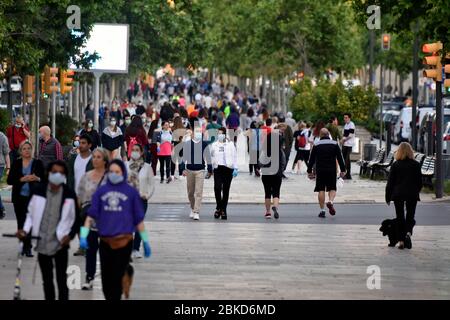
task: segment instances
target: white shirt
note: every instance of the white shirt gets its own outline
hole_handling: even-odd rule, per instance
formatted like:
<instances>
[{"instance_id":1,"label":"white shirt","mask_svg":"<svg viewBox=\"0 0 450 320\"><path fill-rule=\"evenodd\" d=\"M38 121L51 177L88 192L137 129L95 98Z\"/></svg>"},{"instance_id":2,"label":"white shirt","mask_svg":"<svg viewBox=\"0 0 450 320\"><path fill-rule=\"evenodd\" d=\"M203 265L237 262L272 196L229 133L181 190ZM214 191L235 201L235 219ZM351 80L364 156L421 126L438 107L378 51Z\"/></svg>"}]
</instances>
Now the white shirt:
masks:
<instances>
[{"instance_id":1,"label":"white shirt","mask_svg":"<svg viewBox=\"0 0 450 320\"><path fill-rule=\"evenodd\" d=\"M93 155L88 155L90 156L84 159L83 159L80 154L75 158L74 169L75 190L78 190L78 186L80 181L82 177L86 172L86 167L92 156Z\"/></svg>"},{"instance_id":2,"label":"white shirt","mask_svg":"<svg viewBox=\"0 0 450 320\"><path fill-rule=\"evenodd\" d=\"M212 97L210 96L206 96L204 99L205 103L205 107L209 109L211 107L212 103Z\"/></svg>"},{"instance_id":3,"label":"white shirt","mask_svg":"<svg viewBox=\"0 0 450 320\"><path fill-rule=\"evenodd\" d=\"M343 146L349 147L353 147L355 143L355 126L353 122L351 120L350 122L345 124L344 129L344 135L343 133L344 138L349 137L346 141L345 139Z\"/></svg>"},{"instance_id":4,"label":"white shirt","mask_svg":"<svg viewBox=\"0 0 450 320\"><path fill-rule=\"evenodd\" d=\"M217 157L218 165L221 166L227 166L226 162L225 153L225 144L219 142L217 145Z\"/></svg>"}]
</instances>

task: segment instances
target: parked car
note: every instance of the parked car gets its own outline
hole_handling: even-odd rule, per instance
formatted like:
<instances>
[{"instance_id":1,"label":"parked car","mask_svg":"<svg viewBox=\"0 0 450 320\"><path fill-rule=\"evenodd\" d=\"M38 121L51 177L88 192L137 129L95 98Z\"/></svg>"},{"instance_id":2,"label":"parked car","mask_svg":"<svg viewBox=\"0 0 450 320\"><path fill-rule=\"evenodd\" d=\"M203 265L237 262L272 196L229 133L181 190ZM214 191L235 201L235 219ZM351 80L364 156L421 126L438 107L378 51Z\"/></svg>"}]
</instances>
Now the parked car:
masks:
<instances>
[{"instance_id":1,"label":"parked car","mask_svg":"<svg viewBox=\"0 0 450 320\"><path fill-rule=\"evenodd\" d=\"M411 135L412 113L412 107L404 107L400 112L397 122L394 127L394 143L398 144L402 142L407 141L409 142L411 139Z\"/></svg>"},{"instance_id":2,"label":"parked car","mask_svg":"<svg viewBox=\"0 0 450 320\"><path fill-rule=\"evenodd\" d=\"M383 121L386 125L387 121L391 123L391 141L393 141L394 135L393 133L394 131L395 124L397 123L400 113L400 111L394 110L389 110L384 114ZM384 131L383 134L383 139L386 139L386 135Z\"/></svg>"},{"instance_id":3,"label":"parked car","mask_svg":"<svg viewBox=\"0 0 450 320\"><path fill-rule=\"evenodd\" d=\"M432 132L435 141L436 133L436 116L435 111L427 113L422 120L419 130L418 149L419 152L426 153L428 144L428 137L427 133L428 129L427 127L430 120L432 123ZM443 130L444 140L449 141L445 139L450 139L447 137L448 133L448 123L450 123L450 109L445 107L444 111L443 120L444 126ZM435 147L433 143L433 154ZM444 143L444 149L446 144Z\"/></svg>"},{"instance_id":4,"label":"parked car","mask_svg":"<svg viewBox=\"0 0 450 320\"><path fill-rule=\"evenodd\" d=\"M450 122L447 122L445 127L444 125L443 141L444 140L443 146L444 152L445 153L450 153Z\"/></svg>"}]
</instances>

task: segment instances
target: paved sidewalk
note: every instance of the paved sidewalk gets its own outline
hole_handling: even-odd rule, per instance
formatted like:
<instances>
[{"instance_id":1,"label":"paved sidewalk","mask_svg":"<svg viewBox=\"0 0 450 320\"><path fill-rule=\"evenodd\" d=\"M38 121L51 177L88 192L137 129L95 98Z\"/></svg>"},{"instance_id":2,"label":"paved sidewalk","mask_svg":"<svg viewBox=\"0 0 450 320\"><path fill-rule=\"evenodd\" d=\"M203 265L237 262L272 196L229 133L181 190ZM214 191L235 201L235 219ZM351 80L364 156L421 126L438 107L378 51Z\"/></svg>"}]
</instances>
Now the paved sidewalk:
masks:
<instances>
[{"instance_id":1,"label":"paved sidewalk","mask_svg":"<svg viewBox=\"0 0 450 320\"><path fill-rule=\"evenodd\" d=\"M433 226L419 226L415 229L412 250L402 250L387 247L387 239L381 236L377 226L363 225L277 224L273 222L263 223L245 223L235 224L180 222L158 222L146 223L149 230L153 254L152 258L134 263L136 274L131 294L132 299L324 299L450 299L450 234L447 227ZM14 239L0 242L0 299L12 299L16 264ZM27 299L43 299L39 267L37 271L36 284L32 285L31 281L35 259L24 259L22 295ZM103 299L100 280L98 275L93 291L70 290L71 299ZM381 274L381 290L368 290L367 283L369 266L379 266ZM73 257L72 253L77 244L74 240L68 265L77 266L84 270L84 258ZM0 232L9 230L14 221L1 221Z\"/></svg>"},{"instance_id":2,"label":"paved sidewalk","mask_svg":"<svg viewBox=\"0 0 450 320\"><path fill-rule=\"evenodd\" d=\"M249 175L245 136L240 135L238 141L238 160L240 173L237 178L233 179L230 192L230 203L264 203L264 191L261 179ZM344 187L339 191L335 203L384 203L386 181L374 181L366 178L362 179L359 176L359 168L354 162L352 165L353 180L349 181L345 181ZM287 172L288 179L283 181L281 189L281 203L317 203L317 194L313 192L315 183L307 178L305 165L303 164L300 174L295 174L289 173L295 156L294 149L291 154ZM169 184L160 184L159 169L155 178L156 188L151 203L188 203L185 180L176 180ZM203 203L215 203L213 184L213 178L205 181ZM434 198L434 194L424 193L420 196L423 202L437 202ZM10 202L10 190L7 189L0 192L2 199L6 202ZM443 200L450 200L449 196Z\"/></svg>"}]
</instances>

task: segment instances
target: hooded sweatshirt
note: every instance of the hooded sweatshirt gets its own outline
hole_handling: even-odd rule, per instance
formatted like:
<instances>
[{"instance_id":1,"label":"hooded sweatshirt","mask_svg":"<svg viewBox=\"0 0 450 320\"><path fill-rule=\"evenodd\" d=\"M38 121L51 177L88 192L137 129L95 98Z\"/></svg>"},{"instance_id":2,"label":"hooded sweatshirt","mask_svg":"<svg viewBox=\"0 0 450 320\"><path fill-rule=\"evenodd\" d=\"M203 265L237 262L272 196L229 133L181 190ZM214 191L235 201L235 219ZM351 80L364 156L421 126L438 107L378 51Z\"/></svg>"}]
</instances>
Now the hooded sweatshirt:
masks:
<instances>
[{"instance_id":1,"label":"hooded sweatshirt","mask_svg":"<svg viewBox=\"0 0 450 320\"><path fill-rule=\"evenodd\" d=\"M143 221L145 212L144 211L143 204L138 191L127 183L127 171L123 162L116 159L113 163L118 164L121 168L125 179L121 183L113 185L108 178L106 184L100 187L93 195L91 205L87 215L95 220L99 235L102 237L113 237L124 234L131 234L135 231L138 224Z\"/></svg>"}]
</instances>

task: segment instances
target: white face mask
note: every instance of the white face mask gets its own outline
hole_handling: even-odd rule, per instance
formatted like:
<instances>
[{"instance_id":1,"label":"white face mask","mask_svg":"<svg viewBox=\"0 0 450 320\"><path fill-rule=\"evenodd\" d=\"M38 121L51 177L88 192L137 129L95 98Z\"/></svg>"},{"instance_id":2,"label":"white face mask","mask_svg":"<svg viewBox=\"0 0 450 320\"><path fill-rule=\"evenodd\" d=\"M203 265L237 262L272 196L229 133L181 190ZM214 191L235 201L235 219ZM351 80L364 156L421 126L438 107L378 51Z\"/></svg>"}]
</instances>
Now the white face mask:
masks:
<instances>
[{"instance_id":1,"label":"white face mask","mask_svg":"<svg viewBox=\"0 0 450 320\"><path fill-rule=\"evenodd\" d=\"M137 160L141 158L141 156L140 152L134 151L131 152L131 157L133 160Z\"/></svg>"},{"instance_id":2,"label":"white face mask","mask_svg":"<svg viewBox=\"0 0 450 320\"><path fill-rule=\"evenodd\" d=\"M194 140L199 141L202 139L202 132L195 132L194 135Z\"/></svg>"},{"instance_id":3,"label":"white face mask","mask_svg":"<svg viewBox=\"0 0 450 320\"><path fill-rule=\"evenodd\" d=\"M66 179L65 175L62 174L58 172L54 173L50 173L48 179L51 184L58 186L64 183L66 183Z\"/></svg>"},{"instance_id":4,"label":"white face mask","mask_svg":"<svg viewBox=\"0 0 450 320\"><path fill-rule=\"evenodd\" d=\"M111 121L110 123L110 127L115 127L116 125L116 121Z\"/></svg>"},{"instance_id":5,"label":"white face mask","mask_svg":"<svg viewBox=\"0 0 450 320\"><path fill-rule=\"evenodd\" d=\"M88 125L89 128L93 128L93 126L94 126L92 122L89 122Z\"/></svg>"},{"instance_id":6,"label":"white face mask","mask_svg":"<svg viewBox=\"0 0 450 320\"><path fill-rule=\"evenodd\" d=\"M218 137L218 141L220 142L224 142L225 140L225 134L219 134Z\"/></svg>"}]
</instances>

